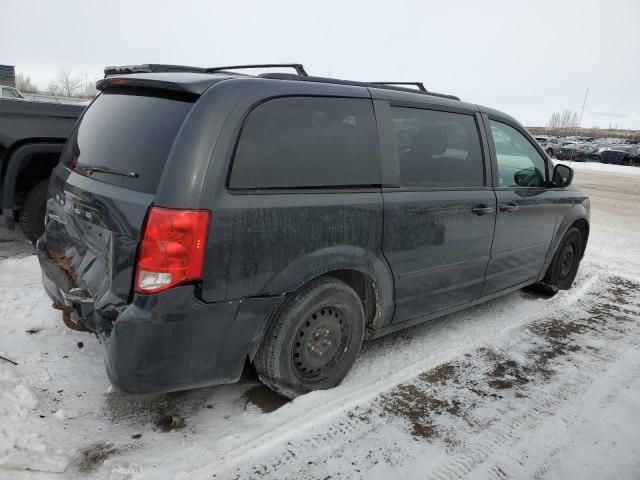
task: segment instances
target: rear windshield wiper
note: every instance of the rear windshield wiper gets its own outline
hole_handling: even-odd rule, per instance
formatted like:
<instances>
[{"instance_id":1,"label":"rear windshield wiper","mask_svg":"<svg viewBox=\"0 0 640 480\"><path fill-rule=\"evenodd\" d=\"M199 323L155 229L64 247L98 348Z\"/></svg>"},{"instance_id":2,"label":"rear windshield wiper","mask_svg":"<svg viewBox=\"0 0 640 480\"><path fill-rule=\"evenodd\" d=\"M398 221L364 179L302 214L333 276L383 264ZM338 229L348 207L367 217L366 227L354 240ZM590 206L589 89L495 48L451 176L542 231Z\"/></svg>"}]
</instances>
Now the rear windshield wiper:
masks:
<instances>
[{"instance_id":1,"label":"rear windshield wiper","mask_svg":"<svg viewBox=\"0 0 640 480\"><path fill-rule=\"evenodd\" d=\"M108 167L96 165L92 165L76 164L75 170L81 173L89 176L95 173L103 173L115 175L124 176L132 178L138 178L139 176L136 172L114 169Z\"/></svg>"}]
</instances>

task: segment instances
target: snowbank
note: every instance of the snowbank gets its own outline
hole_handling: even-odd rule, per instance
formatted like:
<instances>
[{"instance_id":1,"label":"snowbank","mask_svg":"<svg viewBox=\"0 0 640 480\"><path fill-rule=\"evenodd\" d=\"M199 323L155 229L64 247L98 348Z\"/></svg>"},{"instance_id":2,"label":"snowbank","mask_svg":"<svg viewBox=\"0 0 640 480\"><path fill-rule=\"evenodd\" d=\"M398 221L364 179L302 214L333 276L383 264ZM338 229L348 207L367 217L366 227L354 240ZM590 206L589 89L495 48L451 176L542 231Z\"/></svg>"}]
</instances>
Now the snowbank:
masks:
<instances>
[{"instance_id":1,"label":"snowbank","mask_svg":"<svg viewBox=\"0 0 640 480\"><path fill-rule=\"evenodd\" d=\"M605 164L596 162L580 162L566 161L554 159L554 163L560 163L568 165L575 170L594 172L599 172L611 174L629 176L629 175L636 176L640 176L640 167Z\"/></svg>"}]
</instances>

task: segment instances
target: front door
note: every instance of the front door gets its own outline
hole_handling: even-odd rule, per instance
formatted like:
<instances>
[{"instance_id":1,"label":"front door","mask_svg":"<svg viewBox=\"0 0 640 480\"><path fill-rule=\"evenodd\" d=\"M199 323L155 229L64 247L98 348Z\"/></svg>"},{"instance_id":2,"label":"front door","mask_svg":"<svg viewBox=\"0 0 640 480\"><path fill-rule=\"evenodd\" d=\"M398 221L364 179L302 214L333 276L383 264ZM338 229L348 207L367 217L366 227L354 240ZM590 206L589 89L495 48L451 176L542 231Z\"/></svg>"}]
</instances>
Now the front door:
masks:
<instances>
[{"instance_id":1,"label":"front door","mask_svg":"<svg viewBox=\"0 0 640 480\"><path fill-rule=\"evenodd\" d=\"M477 120L473 113L450 112L395 106L391 106L390 113L393 133L390 137L397 147L391 150L399 155L399 187L383 188L384 217L383 251L394 274L396 307L394 321L401 322L467 302L481 296L494 232L496 199L486 174Z\"/></svg>"},{"instance_id":2,"label":"front door","mask_svg":"<svg viewBox=\"0 0 640 480\"><path fill-rule=\"evenodd\" d=\"M484 294L490 294L519 284L535 281L541 272L555 229L558 210L557 193L547 187L549 172L546 159L523 133L514 127L492 119L487 119L490 127L489 136L496 167L495 191L497 199L497 213L495 235L489 265L487 270Z\"/></svg>"}]
</instances>

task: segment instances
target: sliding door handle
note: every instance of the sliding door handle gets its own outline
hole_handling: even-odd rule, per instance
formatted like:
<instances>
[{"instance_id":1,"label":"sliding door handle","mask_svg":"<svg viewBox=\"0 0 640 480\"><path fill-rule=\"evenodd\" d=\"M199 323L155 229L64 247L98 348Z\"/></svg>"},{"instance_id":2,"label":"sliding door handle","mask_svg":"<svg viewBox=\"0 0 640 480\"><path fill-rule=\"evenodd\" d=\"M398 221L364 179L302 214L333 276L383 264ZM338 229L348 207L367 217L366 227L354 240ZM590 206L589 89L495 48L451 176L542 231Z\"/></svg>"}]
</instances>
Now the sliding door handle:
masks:
<instances>
[{"instance_id":1,"label":"sliding door handle","mask_svg":"<svg viewBox=\"0 0 640 480\"><path fill-rule=\"evenodd\" d=\"M472 213L479 216L487 214L494 213L495 209L485 204L480 204L473 208L472 209Z\"/></svg>"},{"instance_id":2,"label":"sliding door handle","mask_svg":"<svg viewBox=\"0 0 640 480\"><path fill-rule=\"evenodd\" d=\"M512 202L511 202L507 204L501 204L500 207L500 211L508 213L511 213L515 211L519 210L519 205L516 204Z\"/></svg>"}]
</instances>

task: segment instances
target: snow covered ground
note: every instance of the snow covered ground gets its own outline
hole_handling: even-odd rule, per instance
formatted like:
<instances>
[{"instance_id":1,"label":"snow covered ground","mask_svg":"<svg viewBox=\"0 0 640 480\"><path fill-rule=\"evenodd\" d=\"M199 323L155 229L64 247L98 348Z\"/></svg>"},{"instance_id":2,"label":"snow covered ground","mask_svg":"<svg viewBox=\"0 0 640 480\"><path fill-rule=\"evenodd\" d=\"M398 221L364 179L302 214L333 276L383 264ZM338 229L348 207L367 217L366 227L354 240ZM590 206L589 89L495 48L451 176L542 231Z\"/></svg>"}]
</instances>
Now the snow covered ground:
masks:
<instances>
[{"instance_id":1,"label":"snow covered ground","mask_svg":"<svg viewBox=\"0 0 640 480\"><path fill-rule=\"evenodd\" d=\"M0 479L83 478L125 479L330 478L530 478L567 479L640 478L640 212L640 168L576 164L576 181L592 196L592 232L587 253L573 289L548 299L524 290L448 317L366 344L353 370L340 388L309 394L289 402L268 391L249 372L240 383L165 395L131 396L112 390L104 372L101 347L91 336L66 329L41 289L38 263L19 240L9 239L0 245L12 257L0 261L0 355L8 360L0 360Z\"/></svg>"}]
</instances>

